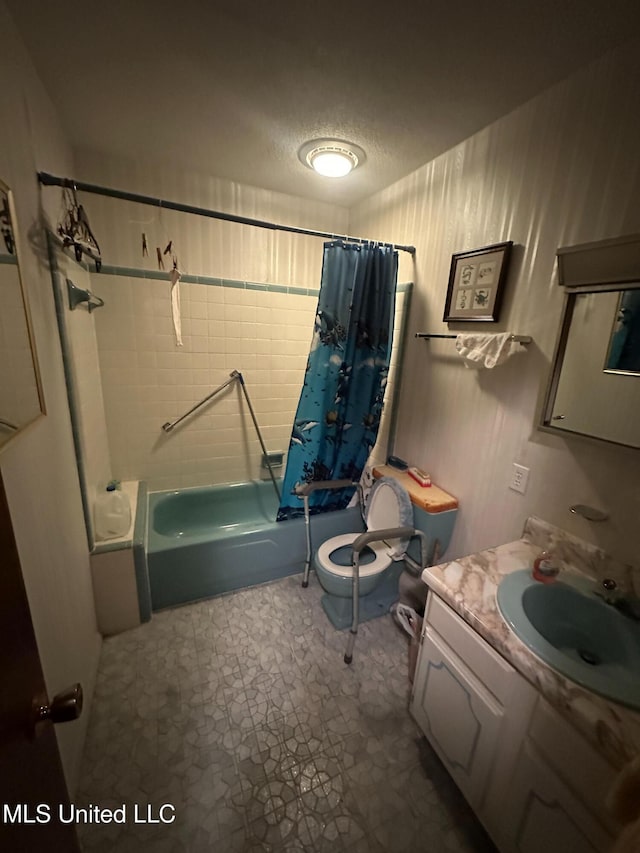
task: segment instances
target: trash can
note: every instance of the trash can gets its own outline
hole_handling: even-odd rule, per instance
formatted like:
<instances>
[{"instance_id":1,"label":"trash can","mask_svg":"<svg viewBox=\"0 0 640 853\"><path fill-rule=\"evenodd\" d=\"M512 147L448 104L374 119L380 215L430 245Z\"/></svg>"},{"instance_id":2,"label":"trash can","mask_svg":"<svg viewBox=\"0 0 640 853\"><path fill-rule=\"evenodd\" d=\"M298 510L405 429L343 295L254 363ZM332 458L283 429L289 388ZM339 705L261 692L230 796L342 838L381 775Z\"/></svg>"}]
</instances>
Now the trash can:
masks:
<instances>
[{"instance_id":1,"label":"trash can","mask_svg":"<svg viewBox=\"0 0 640 853\"><path fill-rule=\"evenodd\" d=\"M392 606L391 610L393 617L396 622L405 632L408 636L409 640L408 651L408 670L409 682L413 684L419 649L423 620L414 609L403 603L398 602Z\"/></svg>"}]
</instances>

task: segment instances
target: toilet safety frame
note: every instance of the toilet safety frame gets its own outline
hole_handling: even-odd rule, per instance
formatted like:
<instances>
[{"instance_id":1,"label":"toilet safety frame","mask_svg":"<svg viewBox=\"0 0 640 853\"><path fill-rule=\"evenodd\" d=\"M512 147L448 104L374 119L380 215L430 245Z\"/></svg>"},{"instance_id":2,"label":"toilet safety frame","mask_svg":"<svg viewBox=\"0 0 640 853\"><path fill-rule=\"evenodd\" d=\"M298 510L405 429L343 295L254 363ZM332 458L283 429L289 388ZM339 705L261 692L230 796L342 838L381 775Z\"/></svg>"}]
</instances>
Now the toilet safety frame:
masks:
<instances>
[{"instance_id":1,"label":"toilet safety frame","mask_svg":"<svg viewBox=\"0 0 640 853\"><path fill-rule=\"evenodd\" d=\"M428 565L428 539L423 531L407 526L370 531L366 530L356 538L351 546L353 550L352 563L352 622L346 650L344 656L344 663L351 664L353 657L353 651L358 630L359 616L359 573L361 553L369 543L390 539L420 537L420 565L407 552L402 559L416 574L420 574ZM363 490L361 484L348 479L316 481L297 485L294 492L303 499L307 550L302 583L302 587L308 587L312 552L310 521L309 496L314 492L320 490L333 490L351 487L357 488L361 514L364 522L364 507Z\"/></svg>"}]
</instances>

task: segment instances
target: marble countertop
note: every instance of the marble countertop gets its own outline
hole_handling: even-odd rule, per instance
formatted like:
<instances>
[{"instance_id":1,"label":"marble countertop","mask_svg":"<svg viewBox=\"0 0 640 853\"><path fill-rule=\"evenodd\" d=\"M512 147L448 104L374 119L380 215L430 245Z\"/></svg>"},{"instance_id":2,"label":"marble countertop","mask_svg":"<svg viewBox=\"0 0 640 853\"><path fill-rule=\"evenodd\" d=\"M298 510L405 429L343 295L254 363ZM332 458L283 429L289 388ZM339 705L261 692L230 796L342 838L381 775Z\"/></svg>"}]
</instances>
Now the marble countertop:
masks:
<instances>
[{"instance_id":1,"label":"marble countertop","mask_svg":"<svg viewBox=\"0 0 640 853\"><path fill-rule=\"evenodd\" d=\"M514 571L530 567L542 548L552 549L563 570L583 573L595 579L613 577L622 589L636 589L637 577L633 568L610 559L604 552L533 516L527 521L522 539L456 560L425 569L422 575L423 581L538 689L545 699L591 742L612 765L620 768L640 752L640 713L603 698L567 679L535 656L507 625L498 609L496 591L502 577Z\"/></svg>"}]
</instances>

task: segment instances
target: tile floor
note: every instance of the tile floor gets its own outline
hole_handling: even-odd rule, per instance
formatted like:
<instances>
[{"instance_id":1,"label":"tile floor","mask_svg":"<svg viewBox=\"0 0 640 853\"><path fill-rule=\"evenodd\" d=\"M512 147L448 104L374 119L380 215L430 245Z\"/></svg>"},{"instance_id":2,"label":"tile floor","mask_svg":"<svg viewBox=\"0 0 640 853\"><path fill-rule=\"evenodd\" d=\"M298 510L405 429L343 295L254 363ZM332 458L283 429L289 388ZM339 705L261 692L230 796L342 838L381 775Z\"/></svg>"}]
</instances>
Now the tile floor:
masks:
<instances>
[{"instance_id":1,"label":"tile floor","mask_svg":"<svg viewBox=\"0 0 640 853\"><path fill-rule=\"evenodd\" d=\"M150 623L104 642L76 805L98 804L101 808L128 806L126 824L79 826L85 853L143 851L153 853L232 853L236 851L322 851L363 853L439 851L494 851L492 845L408 713L407 648L405 637L388 615L361 626L350 668L342 662L346 635L335 631L320 608L320 592L313 576L308 590L301 589L300 576L157 614ZM177 819L171 825L134 824L131 817L134 802L146 816L148 803L156 812L164 802L175 806Z\"/></svg>"}]
</instances>

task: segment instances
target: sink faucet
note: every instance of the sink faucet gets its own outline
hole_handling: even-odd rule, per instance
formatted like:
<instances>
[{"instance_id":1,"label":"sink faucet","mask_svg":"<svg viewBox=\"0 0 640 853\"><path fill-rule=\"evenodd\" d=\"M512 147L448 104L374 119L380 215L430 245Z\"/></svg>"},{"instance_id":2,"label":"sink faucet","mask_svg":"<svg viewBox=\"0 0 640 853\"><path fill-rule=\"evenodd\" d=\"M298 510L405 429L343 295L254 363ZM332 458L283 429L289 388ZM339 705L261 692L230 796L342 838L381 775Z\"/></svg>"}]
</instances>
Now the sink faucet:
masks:
<instances>
[{"instance_id":1,"label":"sink faucet","mask_svg":"<svg viewBox=\"0 0 640 853\"><path fill-rule=\"evenodd\" d=\"M594 593L603 599L605 603L614 607L627 617L640 622L640 599L632 596L625 596L618 588L616 581L606 577L602 582L600 587L595 589Z\"/></svg>"}]
</instances>

